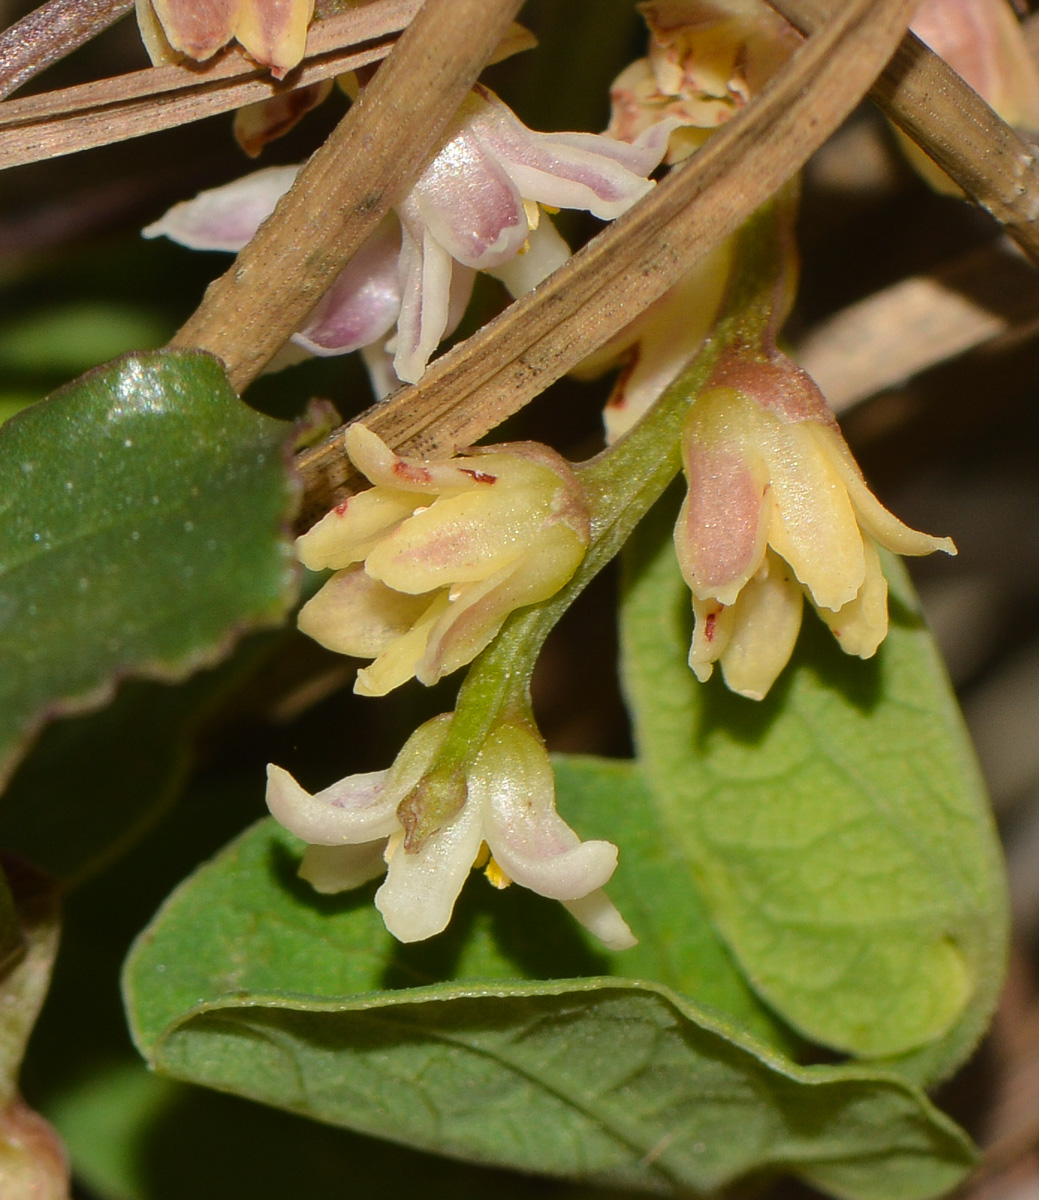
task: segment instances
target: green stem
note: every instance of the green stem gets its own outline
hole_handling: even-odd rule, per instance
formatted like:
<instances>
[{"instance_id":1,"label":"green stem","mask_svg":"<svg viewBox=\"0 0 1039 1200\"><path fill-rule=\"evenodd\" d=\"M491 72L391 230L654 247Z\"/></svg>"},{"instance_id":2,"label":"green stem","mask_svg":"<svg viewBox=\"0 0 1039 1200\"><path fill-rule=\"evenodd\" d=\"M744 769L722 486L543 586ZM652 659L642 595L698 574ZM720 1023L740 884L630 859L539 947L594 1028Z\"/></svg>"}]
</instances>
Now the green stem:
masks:
<instances>
[{"instance_id":1,"label":"green stem","mask_svg":"<svg viewBox=\"0 0 1039 1200\"><path fill-rule=\"evenodd\" d=\"M632 532L681 469L680 435L690 407L710 381L715 365L724 352L763 345L770 337L777 309L781 309L789 260L786 233L789 210L788 197L782 193L757 212L738 233L727 292L712 334L689 364L629 433L594 459L576 468L590 508L592 536L587 554L569 582L547 602L512 613L493 643L475 660L459 692L454 719L438 762L460 767L474 756L495 726L506 718L530 720L529 681L545 638L574 600L623 546Z\"/></svg>"}]
</instances>

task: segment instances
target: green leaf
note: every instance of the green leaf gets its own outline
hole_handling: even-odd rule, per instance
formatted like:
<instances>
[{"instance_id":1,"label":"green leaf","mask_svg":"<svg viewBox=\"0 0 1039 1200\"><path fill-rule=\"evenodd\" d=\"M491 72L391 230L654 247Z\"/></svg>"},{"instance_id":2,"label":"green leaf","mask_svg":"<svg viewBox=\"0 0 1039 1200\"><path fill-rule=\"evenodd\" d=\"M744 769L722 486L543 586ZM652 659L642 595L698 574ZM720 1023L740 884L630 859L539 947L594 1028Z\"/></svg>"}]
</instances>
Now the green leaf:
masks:
<instances>
[{"instance_id":1,"label":"green leaf","mask_svg":"<svg viewBox=\"0 0 1039 1200\"><path fill-rule=\"evenodd\" d=\"M164 1073L233 1092L324 1121L462 1158L580 1180L665 1192L714 1191L752 1173L795 1173L841 1196L880 1200L936 1196L955 1184L973 1160L968 1141L914 1087L892 1075L856 1067L798 1067L663 985L601 975L610 961L589 951L559 907L513 888L499 896L480 880L470 881L449 931L427 943L401 947L387 935L371 903L371 887L340 897L319 897L295 877L300 844L268 820L254 827L174 892L136 944L125 969L124 986L135 1039L151 1064ZM560 962L591 977L543 980Z\"/></svg>"},{"instance_id":2,"label":"green leaf","mask_svg":"<svg viewBox=\"0 0 1039 1200\"><path fill-rule=\"evenodd\" d=\"M717 1017L796 1057L800 1042L756 997L713 928L707 909L697 891L688 863L663 827L639 768L634 762L559 755L554 758L559 808L585 839L599 838L615 842L621 849L618 868L609 885L609 893L640 941L632 950L609 956L610 974L656 981L676 990L699 1005L715 1010Z\"/></svg>"},{"instance_id":3,"label":"green leaf","mask_svg":"<svg viewBox=\"0 0 1039 1200\"><path fill-rule=\"evenodd\" d=\"M369 1200L400 1200L401 1196L420 1195L426 1200L610 1200L611 1193L578 1188L432 1157L241 1100L155 1076L139 1060L111 1062L96 1069L53 1104L48 1113L66 1141L76 1175L99 1200L268 1200L324 1200L340 1194L336 1180L349 1179L348 1193Z\"/></svg>"},{"instance_id":4,"label":"green leaf","mask_svg":"<svg viewBox=\"0 0 1039 1200\"><path fill-rule=\"evenodd\" d=\"M49 716L97 707L110 697L115 681L128 676L177 679L221 658L244 629L278 623L295 597L295 576L285 532L297 495L286 466L287 426L249 410L233 393L217 360L202 353L164 353L132 355L95 371L12 418L0 430L0 492L5 512L0 528L0 655L6 667L0 679L0 774L9 769L25 742Z\"/></svg>"},{"instance_id":5,"label":"green leaf","mask_svg":"<svg viewBox=\"0 0 1039 1200\"><path fill-rule=\"evenodd\" d=\"M992 1012L1003 972L1007 920L1002 863L980 776L945 674L901 566L890 562L892 631L875 658L866 662L843 655L820 621L808 614L793 661L765 701L756 704L728 692L718 678L700 686L686 665L691 625L689 594L675 564L668 511L660 505L631 556L623 617L623 669L641 760L663 823L692 866L719 929L758 993L807 1037L864 1057L908 1054L899 1066L917 1080L932 1081L950 1072L973 1048Z\"/></svg>"}]
</instances>

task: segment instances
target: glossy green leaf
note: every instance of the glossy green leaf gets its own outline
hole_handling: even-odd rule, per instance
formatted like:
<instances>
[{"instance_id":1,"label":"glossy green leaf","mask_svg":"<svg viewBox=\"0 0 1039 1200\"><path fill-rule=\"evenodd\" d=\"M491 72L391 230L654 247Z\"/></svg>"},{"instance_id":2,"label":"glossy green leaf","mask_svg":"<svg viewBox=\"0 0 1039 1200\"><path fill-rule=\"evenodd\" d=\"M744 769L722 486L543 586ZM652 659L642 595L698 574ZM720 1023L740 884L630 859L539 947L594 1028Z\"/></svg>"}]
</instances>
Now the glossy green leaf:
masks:
<instances>
[{"instance_id":1,"label":"glossy green leaf","mask_svg":"<svg viewBox=\"0 0 1039 1200\"><path fill-rule=\"evenodd\" d=\"M908 1083L864 1068L800 1067L733 1028L732 1023L660 984L604 976L611 959L590 949L561 908L515 888L497 895L481 879L470 880L449 931L427 943L401 947L387 935L371 903L372 887L341 897L319 897L295 877L300 844L268 820L254 827L176 891L140 938L126 966L124 988L137 1045L158 1070L343 1126L473 1161L651 1191L711 1191L758 1172L796 1173L842 1196L896 1200L939 1195L955 1183L973 1159L966 1138ZM588 977L552 979L563 971Z\"/></svg>"},{"instance_id":2,"label":"glossy green leaf","mask_svg":"<svg viewBox=\"0 0 1039 1200\"><path fill-rule=\"evenodd\" d=\"M233 394L216 359L198 352L133 355L99 369L12 418L0 430L0 487L5 515L0 527L0 721L0 765L9 770L22 745L48 716L95 707L108 698L115 682L124 677L180 678L222 657L244 629L280 622L295 594L294 575L286 529L296 498L286 461L287 426L251 411Z\"/></svg>"},{"instance_id":3,"label":"glossy green leaf","mask_svg":"<svg viewBox=\"0 0 1039 1200\"><path fill-rule=\"evenodd\" d=\"M1001 858L978 770L945 675L903 569L890 563L892 631L875 658L866 662L843 655L820 621L807 614L795 658L765 701L756 703L727 692L719 678L700 686L685 664L691 629L690 598L675 563L667 512L659 508L629 562L623 625L624 673L641 759L662 821L692 866L718 927L758 993L795 1027L814 1040L864 1056L908 1055L899 1065L915 1078L931 1081L953 1070L975 1044L991 1013L1002 976L1006 926L1005 889Z\"/></svg>"}]
</instances>

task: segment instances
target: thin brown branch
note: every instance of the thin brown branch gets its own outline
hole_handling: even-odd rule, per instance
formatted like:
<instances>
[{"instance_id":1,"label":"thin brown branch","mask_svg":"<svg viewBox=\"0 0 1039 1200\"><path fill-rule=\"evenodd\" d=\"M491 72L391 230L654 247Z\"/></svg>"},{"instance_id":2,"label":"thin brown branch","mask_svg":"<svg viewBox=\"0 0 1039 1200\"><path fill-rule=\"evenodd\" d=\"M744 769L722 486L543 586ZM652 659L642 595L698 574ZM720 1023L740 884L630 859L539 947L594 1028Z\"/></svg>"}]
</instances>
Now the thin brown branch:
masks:
<instances>
[{"instance_id":1,"label":"thin brown branch","mask_svg":"<svg viewBox=\"0 0 1039 1200\"><path fill-rule=\"evenodd\" d=\"M961 77L910 32L869 93L896 125L918 144L975 202L999 220L1032 261L1039 264L1039 170L1034 149L1009 127ZM768 0L771 5L802 32L812 32L825 16L825 6L818 0Z\"/></svg>"},{"instance_id":2,"label":"thin brown branch","mask_svg":"<svg viewBox=\"0 0 1039 1200\"><path fill-rule=\"evenodd\" d=\"M585 247L534 292L520 300L467 341L433 362L421 382L368 411L362 419L395 448L426 454L446 454L483 436L619 331L789 179L859 101L898 44L915 7L915 0L841 0L831 17L744 112L713 136L704 148ZM339 432L299 457L306 487L305 521L330 508L346 492L350 471Z\"/></svg>"},{"instance_id":3,"label":"thin brown branch","mask_svg":"<svg viewBox=\"0 0 1039 1200\"><path fill-rule=\"evenodd\" d=\"M1020 255L1001 238L999 244L979 249L931 273L906 278L838 312L813 329L794 347L797 359L819 385L834 411L842 412L862 400L966 352L1000 339L1024 337L1039 325L1039 276Z\"/></svg>"},{"instance_id":4,"label":"thin brown branch","mask_svg":"<svg viewBox=\"0 0 1039 1200\"><path fill-rule=\"evenodd\" d=\"M232 384L240 390L255 378L314 305L421 168L443 130L508 29L521 0L427 0L377 73L325 144L305 165L294 185L226 273L210 286L198 310L172 340L172 347L207 349L225 361Z\"/></svg>"},{"instance_id":5,"label":"thin brown branch","mask_svg":"<svg viewBox=\"0 0 1039 1200\"><path fill-rule=\"evenodd\" d=\"M277 83L240 48L232 46L206 63L156 67L36 96L0 103L0 168L24 164L142 135L223 112L384 59L394 43L390 38L407 26L419 8L421 0L378 0L369 5L311 25L304 62L282 83Z\"/></svg>"},{"instance_id":6,"label":"thin brown branch","mask_svg":"<svg viewBox=\"0 0 1039 1200\"><path fill-rule=\"evenodd\" d=\"M0 33L0 99L7 96L41 72L96 36L125 15L133 8L133 0L46 0L48 1Z\"/></svg>"}]
</instances>

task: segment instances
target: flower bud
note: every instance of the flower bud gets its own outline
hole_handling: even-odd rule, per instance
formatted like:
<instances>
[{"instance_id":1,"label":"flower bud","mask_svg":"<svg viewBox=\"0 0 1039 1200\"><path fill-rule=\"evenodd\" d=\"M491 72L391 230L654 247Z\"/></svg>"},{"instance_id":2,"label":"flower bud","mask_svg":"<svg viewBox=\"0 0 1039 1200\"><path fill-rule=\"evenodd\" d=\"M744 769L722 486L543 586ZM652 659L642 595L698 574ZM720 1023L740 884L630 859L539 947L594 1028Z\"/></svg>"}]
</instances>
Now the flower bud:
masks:
<instances>
[{"instance_id":1,"label":"flower bud","mask_svg":"<svg viewBox=\"0 0 1039 1200\"><path fill-rule=\"evenodd\" d=\"M491 641L511 611L549 598L570 579L583 557L590 539L588 510L576 480L566 462L547 447L532 443L474 449L468 457L425 462L395 455L374 433L355 423L346 434L346 448L354 464L376 485L338 506L297 541L300 560L311 570L331 568L337 572L299 613L299 628L332 651L376 660L358 673L355 691L365 695L382 695L413 677L428 685L471 661Z\"/></svg>"}]
</instances>

